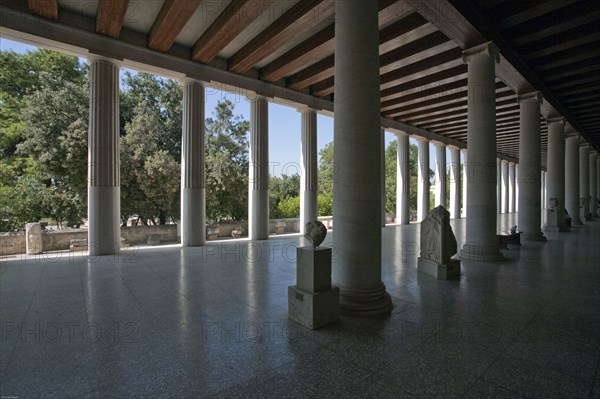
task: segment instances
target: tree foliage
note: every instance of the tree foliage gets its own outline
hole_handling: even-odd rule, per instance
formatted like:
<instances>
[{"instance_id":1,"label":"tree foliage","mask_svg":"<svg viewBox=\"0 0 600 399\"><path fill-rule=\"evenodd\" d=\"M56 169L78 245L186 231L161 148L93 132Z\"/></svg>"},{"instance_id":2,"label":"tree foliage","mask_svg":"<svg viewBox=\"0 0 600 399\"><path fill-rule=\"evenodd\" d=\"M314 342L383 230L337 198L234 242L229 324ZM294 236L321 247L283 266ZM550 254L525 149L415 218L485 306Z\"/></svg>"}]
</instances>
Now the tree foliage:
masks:
<instances>
[{"instance_id":1,"label":"tree foliage","mask_svg":"<svg viewBox=\"0 0 600 399\"><path fill-rule=\"evenodd\" d=\"M248 140L249 122L245 120L239 115L234 115L234 105L229 99L218 103L212 117L206 119L206 145L205 149L206 179L206 214L209 221L216 222L227 220L242 220L247 219L248 205Z\"/></svg>"},{"instance_id":2,"label":"tree foliage","mask_svg":"<svg viewBox=\"0 0 600 399\"><path fill-rule=\"evenodd\" d=\"M270 214L270 218L274 219L291 217L293 216L283 216L280 210L280 206L281 202L290 198L297 197L299 198L300 180L300 174L289 175L283 174L281 177L274 176L270 176L269 186ZM298 216L299 214L299 199L298 201ZM291 214L286 209L285 214ZM289 203L282 207L289 207Z\"/></svg>"}]
</instances>

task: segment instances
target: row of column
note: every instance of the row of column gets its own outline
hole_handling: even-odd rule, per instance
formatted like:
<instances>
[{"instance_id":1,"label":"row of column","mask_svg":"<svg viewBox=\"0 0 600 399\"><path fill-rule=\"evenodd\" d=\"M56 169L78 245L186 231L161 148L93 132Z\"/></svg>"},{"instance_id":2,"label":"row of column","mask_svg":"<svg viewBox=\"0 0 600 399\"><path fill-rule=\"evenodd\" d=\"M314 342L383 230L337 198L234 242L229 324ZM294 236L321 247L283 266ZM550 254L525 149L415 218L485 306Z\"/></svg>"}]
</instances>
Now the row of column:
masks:
<instances>
[{"instance_id":1,"label":"row of column","mask_svg":"<svg viewBox=\"0 0 600 399\"><path fill-rule=\"evenodd\" d=\"M461 149L450 145L450 164L446 163L446 146L442 143L434 143L436 150L435 177L436 181L435 198L435 206L441 205L449 209L451 218L456 219L461 218L461 206L460 187L463 186L463 213L466 212L466 179L463 178L464 168L461 173L460 153ZM396 223L401 224L410 224L410 182L409 155L410 151L409 142L409 135L403 132L397 132L397 181L396 204ZM427 217L430 206L429 155L429 140L422 138L418 138L418 172L417 201L417 218L420 222ZM450 192L449 205L446 204L446 176L448 169L450 173ZM464 162L466 162L466 150L462 150Z\"/></svg>"}]
</instances>

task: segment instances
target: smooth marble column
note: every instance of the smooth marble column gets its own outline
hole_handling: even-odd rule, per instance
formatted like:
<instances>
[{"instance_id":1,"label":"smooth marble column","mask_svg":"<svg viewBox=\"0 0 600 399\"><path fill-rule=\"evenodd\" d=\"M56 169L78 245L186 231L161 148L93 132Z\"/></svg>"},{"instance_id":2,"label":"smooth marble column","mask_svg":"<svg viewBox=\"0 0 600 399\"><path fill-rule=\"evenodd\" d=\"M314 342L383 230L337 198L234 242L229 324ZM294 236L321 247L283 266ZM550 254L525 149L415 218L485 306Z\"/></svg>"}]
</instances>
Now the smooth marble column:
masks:
<instances>
[{"instance_id":1,"label":"smooth marble column","mask_svg":"<svg viewBox=\"0 0 600 399\"><path fill-rule=\"evenodd\" d=\"M183 247L204 245L206 239L205 200L205 125L204 88L201 82L191 79L184 79L183 84L182 146L181 153L181 242Z\"/></svg>"},{"instance_id":2,"label":"smooth marble column","mask_svg":"<svg viewBox=\"0 0 600 399\"><path fill-rule=\"evenodd\" d=\"M541 192L540 203L541 209L544 209L544 205L546 202L546 172L542 170L541 175Z\"/></svg>"},{"instance_id":3,"label":"smooth marble column","mask_svg":"<svg viewBox=\"0 0 600 399\"><path fill-rule=\"evenodd\" d=\"M119 137L119 62L101 57L90 56L89 61L90 73L88 148L88 241L90 256L118 254L120 249L120 160Z\"/></svg>"},{"instance_id":4,"label":"smooth marble column","mask_svg":"<svg viewBox=\"0 0 600 399\"><path fill-rule=\"evenodd\" d=\"M565 201L566 209L571 219L571 226L582 225L580 217L579 168L579 139L578 135L568 136L566 140L565 163Z\"/></svg>"},{"instance_id":5,"label":"smooth marble column","mask_svg":"<svg viewBox=\"0 0 600 399\"><path fill-rule=\"evenodd\" d=\"M450 148L450 167L449 165L450 173L450 217L454 219L461 219L460 208L460 192L461 182L460 159L460 148L452 146Z\"/></svg>"},{"instance_id":6,"label":"smooth marble column","mask_svg":"<svg viewBox=\"0 0 600 399\"><path fill-rule=\"evenodd\" d=\"M598 217L597 210L597 203L598 199L597 192L597 173L598 173L596 161L597 156L595 152L590 152L589 159L589 167L590 183L589 187L591 199L590 204L590 214L594 217Z\"/></svg>"},{"instance_id":7,"label":"smooth marble column","mask_svg":"<svg viewBox=\"0 0 600 399\"><path fill-rule=\"evenodd\" d=\"M557 209L558 231L569 231L565 221L565 136L564 132L565 118L559 117L557 118L551 118L547 119L548 131L547 173L546 186L546 201L543 207L546 210L549 206L548 202L550 198L556 198L558 205Z\"/></svg>"},{"instance_id":8,"label":"smooth marble column","mask_svg":"<svg viewBox=\"0 0 600 399\"><path fill-rule=\"evenodd\" d=\"M335 59L336 99L334 103L334 160L339 169L338 175L334 182L334 215L333 246L335 252L333 266L333 282L340 290L340 312L345 315L363 317L387 314L392 310L392 301L381 279L381 259L382 230L379 221L381 217L381 198L380 191L381 157L380 142L381 128L379 70L379 48L378 3L360 0L335 1Z\"/></svg>"},{"instance_id":9,"label":"smooth marble column","mask_svg":"<svg viewBox=\"0 0 600 399\"><path fill-rule=\"evenodd\" d=\"M589 189L590 185L589 162L589 148L587 144L580 147L579 165L580 171L580 217L582 221L591 221L591 216L589 212L589 208L590 194Z\"/></svg>"},{"instance_id":10,"label":"smooth marble column","mask_svg":"<svg viewBox=\"0 0 600 399\"><path fill-rule=\"evenodd\" d=\"M501 187L502 195L501 193L502 206L501 213L508 213L509 211L509 164L507 160L502 160L501 167L501 175L502 179L501 183Z\"/></svg>"},{"instance_id":11,"label":"smooth marble column","mask_svg":"<svg viewBox=\"0 0 600 399\"><path fill-rule=\"evenodd\" d=\"M434 143L436 152L436 167L435 176L436 180L435 193L435 205L436 207L440 205L447 209L446 192L446 148L445 144L441 143Z\"/></svg>"},{"instance_id":12,"label":"smooth marble column","mask_svg":"<svg viewBox=\"0 0 600 399\"><path fill-rule=\"evenodd\" d=\"M301 165L300 210L300 232L304 235L306 223L317 220L318 216L318 176L317 178L318 164L317 133L317 115L315 109L306 109L301 111Z\"/></svg>"},{"instance_id":13,"label":"smooth marble column","mask_svg":"<svg viewBox=\"0 0 600 399\"><path fill-rule=\"evenodd\" d=\"M420 222L426 218L429 212L430 204L430 191L429 168L429 140L422 138L417 139L418 147L418 177L417 208L417 220Z\"/></svg>"},{"instance_id":14,"label":"smooth marble column","mask_svg":"<svg viewBox=\"0 0 600 399\"><path fill-rule=\"evenodd\" d=\"M269 238L269 176L268 131L268 100L262 96L258 96L250 99L251 105L249 152L249 236L250 240L264 240Z\"/></svg>"},{"instance_id":15,"label":"smooth marble column","mask_svg":"<svg viewBox=\"0 0 600 399\"><path fill-rule=\"evenodd\" d=\"M466 241L461 250L460 257L464 260L493 261L503 259L496 245L496 218L497 185L495 160L496 156L496 112L495 89L495 65L499 60L499 54L497 48L491 42L463 51L463 59L468 65L468 117L467 140L469 155L469 183L467 192L469 208L469 214L466 221Z\"/></svg>"},{"instance_id":16,"label":"smooth marble column","mask_svg":"<svg viewBox=\"0 0 600 399\"><path fill-rule=\"evenodd\" d=\"M469 178L468 174L468 152L465 148L465 150L461 150L462 154L463 162L462 161L463 166L462 177L462 212L461 216L466 219L467 215L467 195Z\"/></svg>"},{"instance_id":17,"label":"smooth marble column","mask_svg":"<svg viewBox=\"0 0 600 399\"><path fill-rule=\"evenodd\" d=\"M409 139L408 134L400 132L401 133L397 133L397 180L396 203L396 222L403 225L406 225L410 223L410 162L409 158L410 154Z\"/></svg>"},{"instance_id":18,"label":"smooth marble column","mask_svg":"<svg viewBox=\"0 0 600 399\"><path fill-rule=\"evenodd\" d=\"M541 185L541 149L540 120L540 105L542 101L541 93L534 92L519 96L520 112L519 157L521 168L519 179L520 194L519 203L518 228L522 232L521 239L528 241L546 241L541 229L541 203L540 199Z\"/></svg>"},{"instance_id":19,"label":"smooth marble column","mask_svg":"<svg viewBox=\"0 0 600 399\"><path fill-rule=\"evenodd\" d=\"M508 167L509 168L508 173L509 180L508 185L508 194L509 198L508 203L508 213L514 213L515 211L515 174L515 162L509 162Z\"/></svg>"}]
</instances>

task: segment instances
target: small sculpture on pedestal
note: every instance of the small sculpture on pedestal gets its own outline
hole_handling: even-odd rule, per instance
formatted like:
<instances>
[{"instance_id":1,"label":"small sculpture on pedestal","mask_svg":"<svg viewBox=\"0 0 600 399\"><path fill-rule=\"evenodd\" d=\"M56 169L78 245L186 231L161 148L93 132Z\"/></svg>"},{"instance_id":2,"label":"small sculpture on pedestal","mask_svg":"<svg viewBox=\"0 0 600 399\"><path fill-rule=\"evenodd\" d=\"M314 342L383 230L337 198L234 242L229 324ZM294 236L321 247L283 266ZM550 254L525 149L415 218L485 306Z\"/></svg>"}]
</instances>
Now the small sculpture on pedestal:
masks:
<instances>
[{"instance_id":1,"label":"small sculpture on pedestal","mask_svg":"<svg viewBox=\"0 0 600 399\"><path fill-rule=\"evenodd\" d=\"M442 280L460 276L460 260L450 258L457 253L457 242L449 222L450 218L449 212L443 206L438 206L430 212L426 219L421 224L421 240L420 245L421 251L421 255L418 259L418 270L431 275Z\"/></svg>"},{"instance_id":2,"label":"small sculpture on pedestal","mask_svg":"<svg viewBox=\"0 0 600 399\"><path fill-rule=\"evenodd\" d=\"M313 221L306 224L305 237L313 246L297 247L297 285L288 287L288 304L289 318L311 329L316 329L338 320L339 316L339 288L331 286L331 268L332 252L331 248L319 247L327 235L327 228L319 221Z\"/></svg>"}]
</instances>

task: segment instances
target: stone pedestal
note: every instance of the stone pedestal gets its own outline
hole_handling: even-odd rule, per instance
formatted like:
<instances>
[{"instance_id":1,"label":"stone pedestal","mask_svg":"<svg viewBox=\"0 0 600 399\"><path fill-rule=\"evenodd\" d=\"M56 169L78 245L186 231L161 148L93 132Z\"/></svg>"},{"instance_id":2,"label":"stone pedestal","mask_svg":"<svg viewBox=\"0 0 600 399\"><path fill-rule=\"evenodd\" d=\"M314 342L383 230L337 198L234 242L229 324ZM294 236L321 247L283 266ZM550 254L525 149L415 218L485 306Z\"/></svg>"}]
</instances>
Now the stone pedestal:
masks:
<instances>
[{"instance_id":1,"label":"stone pedestal","mask_svg":"<svg viewBox=\"0 0 600 399\"><path fill-rule=\"evenodd\" d=\"M297 248L297 285L288 287L288 300L289 318L311 329L317 329L338 320L339 316L339 288L331 286L331 266L332 252L331 248L311 247Z\"/></svg>"},{"instance_id":2,"label":"stone pedestal","mask_svg":"<svg viewBox=\"0 0 600 399\"><path fill-rule=\"evenodd\" d=\"M428 274L434 277L439 280L446 280L460 276L460 272L461 268L460 260L455 259L451 259L447 264L441 264L437 262L430 260L422 258L418 258L418 271Z\"/></svg>"},{"instance_id":3,"label":"stone pedestal","mask_svg":"<svg viewBox=\"0 0 600 399\"><path fill-rule=\"evenodd\" d=\"M551 232L557 232L562 231L559 225L560 216L558 209L546 209L545 212L546 225L544 227L544 231Z\"/></svg>"},{"instance_id":4,"label":"stone pedestal","mask_svg":"<svg viewBox=\"0 0 600 399\"><path fill-rule=\"evenodd\" d=\"M41 224L36 222L37 223L26 223L26 254L30 255L42 254L42 245L43 241L42 239Z\"/></svg>"}]
</instances>

